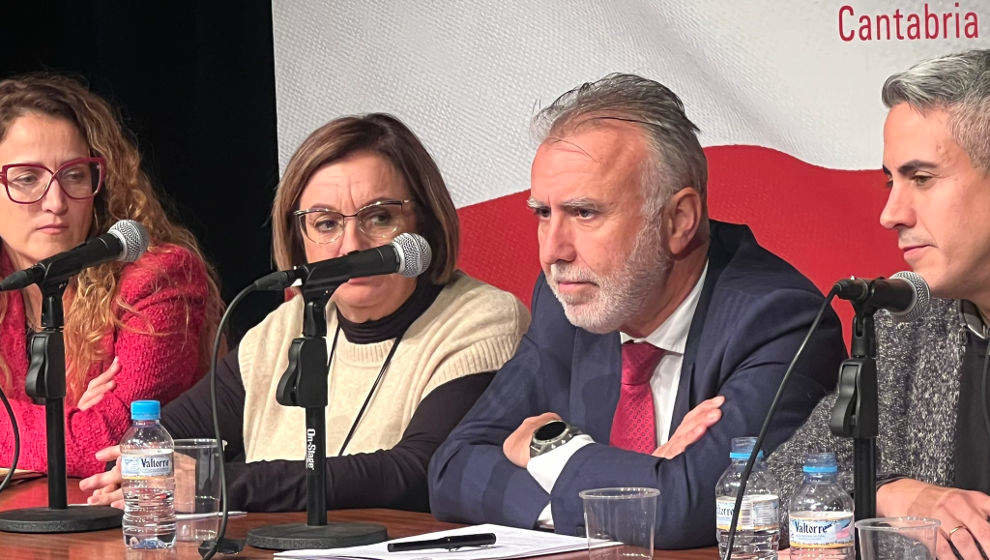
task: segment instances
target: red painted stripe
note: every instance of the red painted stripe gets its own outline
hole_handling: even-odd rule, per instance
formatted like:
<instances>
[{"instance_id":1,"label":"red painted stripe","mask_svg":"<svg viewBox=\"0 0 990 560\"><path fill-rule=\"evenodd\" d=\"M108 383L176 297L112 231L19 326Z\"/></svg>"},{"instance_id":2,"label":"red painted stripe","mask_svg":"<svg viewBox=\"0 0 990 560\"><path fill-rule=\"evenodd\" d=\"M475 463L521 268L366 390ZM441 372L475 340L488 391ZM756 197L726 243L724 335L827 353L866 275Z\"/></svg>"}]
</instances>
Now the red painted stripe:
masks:
<instances>
[{"instance_id":1,"label":"red painted stripe","mask_svg":"<svg viewBox=\"0 0 990 560\"><path fill-rule=\"evenodd\" d=\"M880 170L845 171L813 166L779 151L756 146L720 146L705 149L710 169L709 194L710 215L716 219L749 225L762 245L788 261L810 278L824 293L837 279L854 274L861 277L887 276L906 267L896 244L896 235L880 226L878 221L887 193ZM469 274L513 293L529 306L532 287L539 271L536 221L525 205L529 192L521 192L459 209L462 236L460 267ZM846 326L853 313L847 304L838 302L835 307Z\"/></svg>"}]
</instances>

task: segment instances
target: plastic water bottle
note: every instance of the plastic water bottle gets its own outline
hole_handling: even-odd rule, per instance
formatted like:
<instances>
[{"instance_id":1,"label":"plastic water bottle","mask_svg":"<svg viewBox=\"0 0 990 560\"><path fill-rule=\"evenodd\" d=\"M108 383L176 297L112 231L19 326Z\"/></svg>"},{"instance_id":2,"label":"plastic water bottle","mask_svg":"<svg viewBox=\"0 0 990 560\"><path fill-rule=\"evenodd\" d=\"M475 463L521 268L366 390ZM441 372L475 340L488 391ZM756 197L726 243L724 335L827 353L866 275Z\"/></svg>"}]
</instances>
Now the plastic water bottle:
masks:
<instances>
[{"instance_id":1,"label":"plastic water bottle","mask_svg":"<svg viewBox=\"0 0 990 560\"><path fill-rule=\"evenodd\" d=\"M776 559L779 543L780 524L778 487L766 470L763 461L763 452L759 451L745 491L737 524L737 529L732 549L732 558L737 560L754 559ZM716 532L720 557L724 557L728 543L728 535L735 503L741 480L741 476L757 438L752 436L732 439L730 457L731 463L716 484Z\"/></svg>"},{"instance_id":2,"label":"plastic water bottle","mask_svg":"<svg viewBox=\"0 0 990 560\"><path fill-rule=\"evenodd\" d=\"M176 533L176 521L173 504L174 486L173 455L173 440L160 423L160 403L152 399L131 402L132 425L125 433L121 442L121 454L120 461L124 499L123 532L125 546L134 549L151 549L168 548L174 545Z\"/></svg>"},{"instance_id":3,"label":"plastic water bottle","mask_svg":"<svg viewBox=\"0 0 990 560\"><path fill-rule=\"evenodd\" d=\"M855 560L854 529L854 506L852 498L838 485L836 459L833 453L809 454L803 468L805 479L794 495L789 510L789 530L791 557L795 559L836 560Z\"/></svg>"}]
</instances>

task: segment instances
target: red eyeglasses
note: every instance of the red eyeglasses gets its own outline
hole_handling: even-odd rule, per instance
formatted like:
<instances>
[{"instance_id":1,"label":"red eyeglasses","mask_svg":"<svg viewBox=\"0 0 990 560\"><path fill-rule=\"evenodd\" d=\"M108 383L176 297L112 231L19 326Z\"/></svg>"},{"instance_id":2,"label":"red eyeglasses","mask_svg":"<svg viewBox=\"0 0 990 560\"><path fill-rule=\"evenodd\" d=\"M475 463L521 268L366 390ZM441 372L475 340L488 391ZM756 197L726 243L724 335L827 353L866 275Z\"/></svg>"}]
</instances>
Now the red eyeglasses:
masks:
<instances>
[{"instance_id":1,"label":"red eyeglasses","mask_svg":"<svg viewBox=\"0 0 990 560\"><path fill-rule=\"evenodd\" d=\"M32 204L43 199L51 187L52 182L57 179L60 189L70 198L78 200L92 198L100 191L105 178L106 160L101 157L88 157L74 159L63 164L54 172L43 165L28 163L16 163L0 166L0 180L4 185L8 196L13 202L21 204Z\"/></svg>"}]
</instances>

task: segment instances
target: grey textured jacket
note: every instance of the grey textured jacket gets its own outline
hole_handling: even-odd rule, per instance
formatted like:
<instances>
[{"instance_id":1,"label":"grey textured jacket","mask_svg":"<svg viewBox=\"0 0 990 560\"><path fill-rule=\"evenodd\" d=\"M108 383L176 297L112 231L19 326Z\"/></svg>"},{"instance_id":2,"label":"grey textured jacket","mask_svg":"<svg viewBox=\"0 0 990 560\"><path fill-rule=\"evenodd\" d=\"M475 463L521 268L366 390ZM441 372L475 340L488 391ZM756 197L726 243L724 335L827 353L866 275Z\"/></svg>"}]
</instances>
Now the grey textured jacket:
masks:
<instances>
[{"instance_id":1,"label":"grey textured jacket","mask_svg":"<svg viewBox=\"0 0 990 560\"><path fill-rule=\"evenodd\" d=\"M876 315L878 385L879 393L878 479L900 475L943 486L951 485L955 478L955 437L960 387L960 371L966 348L966 326L958 300L933 299L928 313L915 321L895 323L885 311ZM837 437L831 434L828 424L836 398L834 391L822 400L805 423L791 438L768 457L767 468L781 485L781 511L786 512L791 498L802 481L802 465L807 453L832 451L836 452L840 473L840 482L847 491L853 490L853 439Z\"/></svg>"}]
</instances>

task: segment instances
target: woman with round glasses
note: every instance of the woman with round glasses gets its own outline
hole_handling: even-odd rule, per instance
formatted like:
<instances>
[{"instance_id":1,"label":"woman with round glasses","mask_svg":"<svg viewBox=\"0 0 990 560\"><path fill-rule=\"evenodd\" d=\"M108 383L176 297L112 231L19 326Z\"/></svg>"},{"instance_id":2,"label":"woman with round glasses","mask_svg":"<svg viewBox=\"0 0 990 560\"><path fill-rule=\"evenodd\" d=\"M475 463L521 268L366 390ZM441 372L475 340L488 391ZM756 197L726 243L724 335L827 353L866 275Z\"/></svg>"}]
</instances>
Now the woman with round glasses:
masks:
<instances>
[{"instance_id":1,"label":"woman with round glasses","mask_svg":"<svg viewBox=\"0 0 990 560\"><path fill-rule=\"evenodd\" d=\"M131 264L112 262L89 268L72 278L64 295L66 368L66 457L69 476L84 476L103 471L105 464L94 457L96 451L119 440L129 424L129 405L132 400L150 398L169 401L193 385L208 368L208 350L223 306L214 277L190 232L168 220L140 166L138 150L127 138L109 105L81 84L63 76L33 74L0 81L0 243L0 277L31 266L41 260L70 249L124 218L139 221L150 233L151 247L141 259ZM10 400L22 438L19 468L46 472L45 407L33 403L25 392L29 337L41 328L41 292L35 285L21 290L0 293L0 387ZM13 436L7 415L0 412L0 466L9 466L13 453Z\"/></svg>"},{"instance_id":2,"label":"woman with round glasses","mask_svg":"<svg viewBox=\"0 0 990 560\"><path fill-rule=\"evenodd\" d=\"M529 313L514 296L468 277L455 268L459 234L457 214L437 166L416 136L394 117L381 114L336 119L312 133L291 158L278 189L272 213L275 260L280 270L390 243L398 233L411 232L425 236L434 254L428 270L416 279L395 274L353 279L336 289L327 311L330 361L327 433L328 508L381 507L427 510L427 465L434 451L487 386L495 371L512 356L529 322ZM302 333L303 301L297 294L246 334L236 351L227 355L218 366L217 375L220 428L225 441L230 508L254 511L300 510L305 508L305 410L278 405L275 399L277 386L287 366L290 343ZM208 383L202 381L163 410L163 423L174 437L213 437ZM118 468L80 482L81 489L94 492L89 503L121 504ZM109 461L120 455L115 448L99 452L98 459Z\"/></svg>"}]
</instances>

